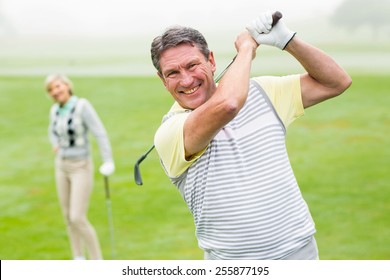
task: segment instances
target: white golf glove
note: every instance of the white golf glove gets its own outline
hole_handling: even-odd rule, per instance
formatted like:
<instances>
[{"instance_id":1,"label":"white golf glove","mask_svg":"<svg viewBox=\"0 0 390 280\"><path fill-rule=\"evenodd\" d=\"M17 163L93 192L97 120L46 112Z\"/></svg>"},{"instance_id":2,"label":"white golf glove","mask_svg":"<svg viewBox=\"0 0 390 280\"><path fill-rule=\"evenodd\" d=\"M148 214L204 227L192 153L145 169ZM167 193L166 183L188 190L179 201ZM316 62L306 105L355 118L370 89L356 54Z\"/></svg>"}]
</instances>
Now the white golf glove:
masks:
<instances>
[{"instance_id":1,"label":"white golf glove","mask_svg":"<svg viewBox=\"0 0 390 280\"><path fill-rule=\"evenodd\" d=\"M290 30L286 27L281 19L272 27L272 11L268 11L263 13L249 24L246 28L256 42L260 45L262 44L272 46L278 47L279 49L283 50L295 35L297 33Z\"/></svg>"},{"instance_id":2,"label":"white golf glove","mask_svg":"<svg viewBox=\"0 0 390 280\"><path fill-rule=\"evenodd\" d=\"M115 166L113 162L106 162L104 163L100 166L99 171L102 175L107 176L109 176L113 174L115 170Z\"/></svg>"}]
</instances>

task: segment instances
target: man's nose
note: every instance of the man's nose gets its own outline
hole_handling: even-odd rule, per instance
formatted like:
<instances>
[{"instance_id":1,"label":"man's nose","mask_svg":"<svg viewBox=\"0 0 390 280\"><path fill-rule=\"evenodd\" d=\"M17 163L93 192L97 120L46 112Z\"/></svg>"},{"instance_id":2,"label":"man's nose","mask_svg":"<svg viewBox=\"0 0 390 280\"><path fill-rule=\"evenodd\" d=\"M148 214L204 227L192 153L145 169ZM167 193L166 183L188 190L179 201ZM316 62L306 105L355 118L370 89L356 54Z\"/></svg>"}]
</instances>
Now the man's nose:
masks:
<instances>
[{"instance_id":1,"label":"man's nose","mask_svg":"<svg viewBox=\"0 0 390 280\"><path fill-rule=\"evenodd\" d=\"M184 71L183 73L182 71L181 84L184 86L190 86L193 82L193 76L188 71Z\"/></svg>"}]
</instances>

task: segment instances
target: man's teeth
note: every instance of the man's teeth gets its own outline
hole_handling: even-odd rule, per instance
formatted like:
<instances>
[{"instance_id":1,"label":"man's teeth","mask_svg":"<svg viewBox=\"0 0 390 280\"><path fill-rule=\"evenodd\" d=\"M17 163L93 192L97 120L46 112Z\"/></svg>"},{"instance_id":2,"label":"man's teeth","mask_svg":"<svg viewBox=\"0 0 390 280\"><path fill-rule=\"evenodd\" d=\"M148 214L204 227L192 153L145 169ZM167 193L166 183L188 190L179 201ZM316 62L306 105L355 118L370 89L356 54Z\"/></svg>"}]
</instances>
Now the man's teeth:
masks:
<instances>
[{"instance_id":1,"label":"man's teeth","mask_svg":"<svg viewBox=\"0 0 390 280\"><path fill-rule=\"evenodd\" d=\"M199 87L199 86L196 87L186 91L182 91L186 94L190 94L196 91Z\"/></svg>"}]
</instances>

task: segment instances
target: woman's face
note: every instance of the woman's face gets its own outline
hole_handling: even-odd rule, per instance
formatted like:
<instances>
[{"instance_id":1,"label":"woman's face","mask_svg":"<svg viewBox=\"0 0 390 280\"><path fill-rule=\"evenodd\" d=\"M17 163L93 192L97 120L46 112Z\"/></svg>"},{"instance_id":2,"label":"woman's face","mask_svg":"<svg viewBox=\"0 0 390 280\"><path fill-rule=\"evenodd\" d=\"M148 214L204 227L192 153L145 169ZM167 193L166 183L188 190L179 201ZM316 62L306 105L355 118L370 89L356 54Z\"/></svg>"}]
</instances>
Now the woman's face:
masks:
<instances>
[{"instance_id":1,"label":"woman's face","mask_svg":"<svg viewBox=\"0 0 390 280\"><path fill-rule=\"evenodd\" d=\"M69 85L60 80L54 80L54 81L50 83L47 90L49 95L55 102L61 104L59 105L64 105L68 101L71 96Z\"/></svg>"}]
</instances>

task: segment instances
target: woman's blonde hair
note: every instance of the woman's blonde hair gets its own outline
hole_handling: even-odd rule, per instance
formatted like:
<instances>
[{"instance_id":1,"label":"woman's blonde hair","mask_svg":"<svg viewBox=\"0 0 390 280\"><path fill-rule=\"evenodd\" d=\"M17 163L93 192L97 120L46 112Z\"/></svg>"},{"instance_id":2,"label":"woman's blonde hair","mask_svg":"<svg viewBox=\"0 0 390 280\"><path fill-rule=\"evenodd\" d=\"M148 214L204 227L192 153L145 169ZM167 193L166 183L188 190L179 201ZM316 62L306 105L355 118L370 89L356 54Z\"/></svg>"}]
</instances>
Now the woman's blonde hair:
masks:
<instances>
[{"instance_id":1,"label":"woman's blonde hair","mask_svg":"<svg viewBox=\"0 0 390 280\"><path fill-rule=\"evenodd\" d=\"M71 80L65 75L61 74L51 74L47 76L44 83L44 86L47 92L48 91L51 84L52 83L57 80L58 80L68 85L69 89L70 95L73 95L73 84Z\"/></svg>"}]
</instances>

